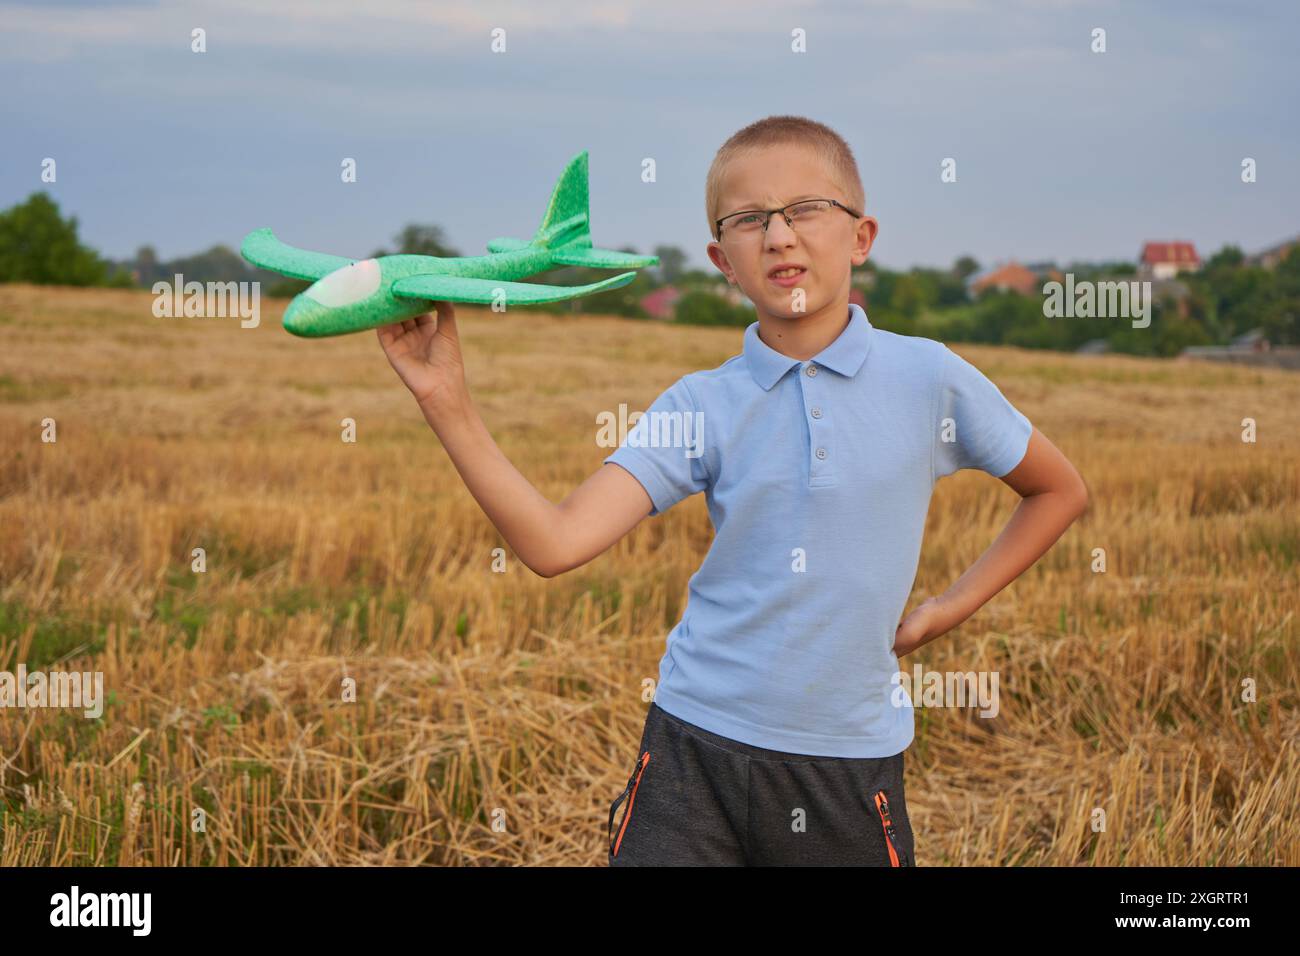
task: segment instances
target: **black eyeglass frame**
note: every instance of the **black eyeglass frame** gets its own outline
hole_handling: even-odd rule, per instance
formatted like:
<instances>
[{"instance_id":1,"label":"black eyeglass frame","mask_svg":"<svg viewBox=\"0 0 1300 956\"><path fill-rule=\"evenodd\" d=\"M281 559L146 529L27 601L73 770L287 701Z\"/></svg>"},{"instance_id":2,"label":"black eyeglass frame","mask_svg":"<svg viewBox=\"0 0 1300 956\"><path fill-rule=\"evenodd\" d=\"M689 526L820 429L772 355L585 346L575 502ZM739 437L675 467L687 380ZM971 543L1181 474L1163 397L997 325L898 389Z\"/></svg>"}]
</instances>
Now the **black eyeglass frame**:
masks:
<instances>
[{"instance_id":1,"label":"black eyeglass frame","mask_svg":"<svg viewBox=\"0 0 1300 956\"><path fill-rule=\"evenodd\" d=\"M736 217L760 213L766 215L762 231L766 233L772 215L779 212L786 221L788 226L794 227L792 221L785 211L792 207L803 203L820 201L828 202L850 214L854 218L860 218L861 214L836 200L823 197L810 197L790 203L783 207L770 210L743 210L718 219L715 223L715 239L720 242L722 225L725 221Z\"/></svg>"}]
</instances>

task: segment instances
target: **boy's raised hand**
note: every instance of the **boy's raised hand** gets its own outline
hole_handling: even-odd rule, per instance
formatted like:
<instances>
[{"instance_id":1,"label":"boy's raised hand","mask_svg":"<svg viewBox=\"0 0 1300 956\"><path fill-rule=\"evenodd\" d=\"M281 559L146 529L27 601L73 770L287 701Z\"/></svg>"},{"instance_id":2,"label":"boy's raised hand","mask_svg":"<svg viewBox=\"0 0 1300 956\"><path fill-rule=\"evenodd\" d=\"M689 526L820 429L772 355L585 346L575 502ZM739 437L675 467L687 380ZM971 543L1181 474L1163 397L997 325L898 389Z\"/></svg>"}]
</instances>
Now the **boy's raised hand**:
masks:
<instances>
[{"instance_id":1,"label":"boy's raised hand","mask_svg":"<svg viewBox=\"0 0 1300 956\"><path fill-rule=\"evenodd\" d=\"M452 405L464 396L466 389L462 356L460 348L453 304L444 300L433 303L436 316L426 313L404 321L378 327L376 331L380 343L391 365L425 411L434 411Z\"/></svg>"}]
</instances>

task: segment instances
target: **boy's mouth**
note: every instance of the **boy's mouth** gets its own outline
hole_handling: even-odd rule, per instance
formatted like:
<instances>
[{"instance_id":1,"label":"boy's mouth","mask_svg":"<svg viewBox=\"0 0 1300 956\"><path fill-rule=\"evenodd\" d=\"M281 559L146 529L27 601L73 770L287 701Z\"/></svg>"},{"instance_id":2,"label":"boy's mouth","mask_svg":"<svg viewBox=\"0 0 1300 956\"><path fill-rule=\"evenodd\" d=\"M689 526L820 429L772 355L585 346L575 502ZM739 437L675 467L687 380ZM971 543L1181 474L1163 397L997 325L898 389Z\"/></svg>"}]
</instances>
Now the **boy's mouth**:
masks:
<instances>
[{"instance_id":1,"label":"boy's mouth","mask_svg":"<svg viewBox=\"0 0 1300 956\"><path fill-rule=\"evenodd\" d=\"M807 271L805 267L788 263L783 263L770 270L767 275L768 279L779 285L786 286L797 284Z\"/></svg>"}]
</instances>

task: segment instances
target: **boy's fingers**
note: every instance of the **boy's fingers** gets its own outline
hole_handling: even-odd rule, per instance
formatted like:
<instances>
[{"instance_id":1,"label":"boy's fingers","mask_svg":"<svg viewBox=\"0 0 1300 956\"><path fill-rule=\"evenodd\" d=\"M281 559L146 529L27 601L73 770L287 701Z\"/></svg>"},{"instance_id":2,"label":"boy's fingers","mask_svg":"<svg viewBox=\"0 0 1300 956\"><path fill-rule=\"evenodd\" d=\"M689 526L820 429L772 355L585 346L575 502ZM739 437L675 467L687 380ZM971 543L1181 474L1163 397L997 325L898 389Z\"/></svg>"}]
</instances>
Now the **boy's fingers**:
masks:
<instances>
[{"instance_id":1,"label":"boy's fingers","mask_svg":"<svg viewBox=\"0 0 1300 956\"><path fill-rule=\"evenodd\" d=\"M437 325L440 329L444 327L449 335L456 338L457 332L454 304L447 301L438 301L434 303L437 316Z\"/></svg>"}]
</instances>

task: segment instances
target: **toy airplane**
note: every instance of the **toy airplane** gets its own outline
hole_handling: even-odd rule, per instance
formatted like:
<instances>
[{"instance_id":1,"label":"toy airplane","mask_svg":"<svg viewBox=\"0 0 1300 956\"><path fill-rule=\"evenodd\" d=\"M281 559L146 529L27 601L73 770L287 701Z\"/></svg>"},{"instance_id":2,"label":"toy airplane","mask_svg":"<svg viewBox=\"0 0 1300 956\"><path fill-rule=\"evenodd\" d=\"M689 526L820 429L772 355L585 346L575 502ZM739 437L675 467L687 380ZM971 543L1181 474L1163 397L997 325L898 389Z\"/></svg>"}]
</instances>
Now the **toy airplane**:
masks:
<instances>
[{"instance_id":1,"label":"toy airplane","mask_svg":"<svg viewBox=\"0 0 1300 956\"><path fill-rule=\"evenodd\" d=\"M489 256L447 258L402 254L359 260L293 248L279 241L269 228L258 229L244 238L240 254L257 267L315 283L292 300L283 317L284 329L302 337L321 337L355 332L407 319L431 310L433 300L490 304L502 300L507 306L560 301L627 285L636 275L629 271L599 282L577 286L555 286L512 281L559 266L617 269L635 269L658 264L658 258L592 247L589 228L588 154L585 150L571 160L556 183L543 223L531 240L503 238L488 242Z\"/></svg>"}]
</instances>

